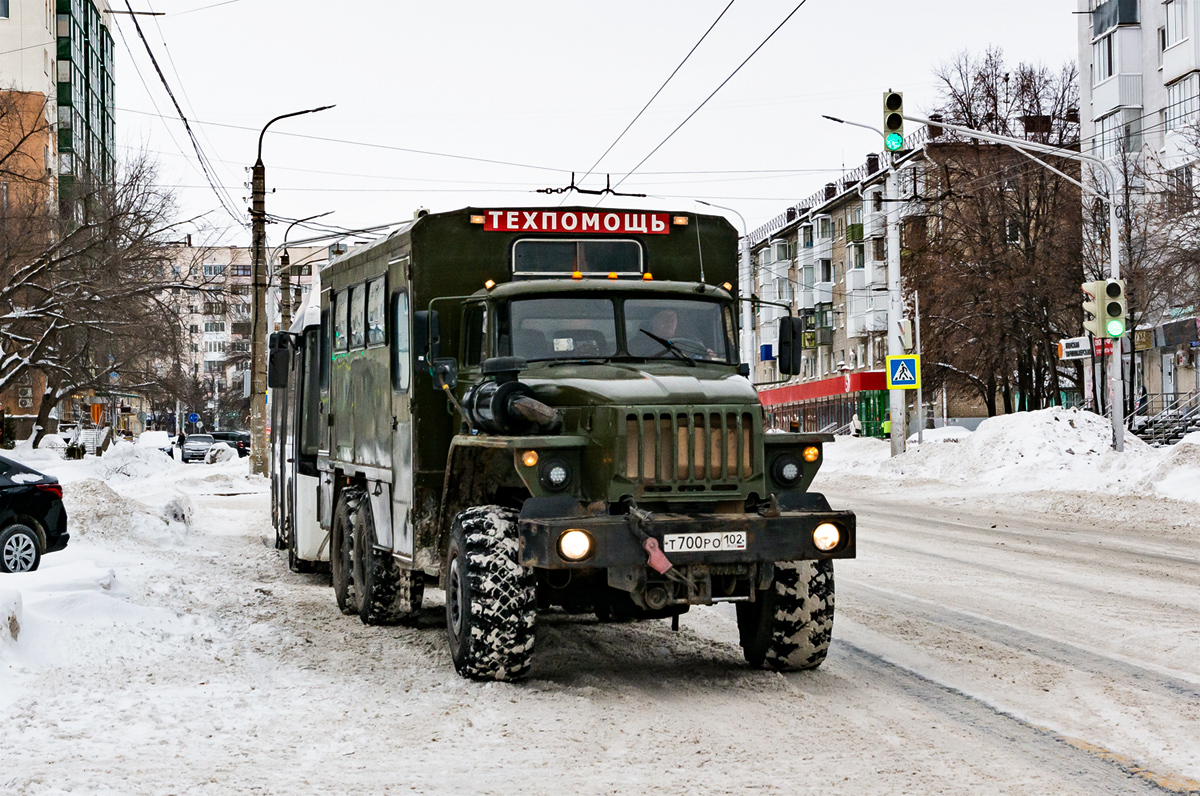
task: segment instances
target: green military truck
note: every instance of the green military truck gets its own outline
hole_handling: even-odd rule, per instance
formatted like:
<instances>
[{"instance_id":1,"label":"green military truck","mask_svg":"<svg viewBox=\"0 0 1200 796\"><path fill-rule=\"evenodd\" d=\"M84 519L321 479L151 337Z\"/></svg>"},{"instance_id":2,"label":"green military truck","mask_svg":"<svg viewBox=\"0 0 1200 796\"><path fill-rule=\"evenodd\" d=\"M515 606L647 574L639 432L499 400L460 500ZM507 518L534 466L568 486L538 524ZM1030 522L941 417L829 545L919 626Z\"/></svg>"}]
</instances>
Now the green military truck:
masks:
<instances>
[{"instance_id":1,"label":"green military truck","mask_svg":"<svg viewBox=\"0 0 1200 796\"><path fill-rule=\"evenodd\" d=\"M602 619L673 619L693 606L734 601L744 657L753 665L787 671L820 666L830 642L834 607L832 559L855 556L855 518L809 490L831 435L768 432L761 405L737 350L737 234L717 215L575 208L473 209L423 215L390 235L335 260L321 273L320 302L301 311L292 330L271 339L274 510L277 531L294 569L311 569L328 560L337 604L369 624L403 622L419 612L426 582L444 588L449 649L457 672L469 678L513 680L530 672L538 611L592 612Z\"/></svg>"}]
</instances>

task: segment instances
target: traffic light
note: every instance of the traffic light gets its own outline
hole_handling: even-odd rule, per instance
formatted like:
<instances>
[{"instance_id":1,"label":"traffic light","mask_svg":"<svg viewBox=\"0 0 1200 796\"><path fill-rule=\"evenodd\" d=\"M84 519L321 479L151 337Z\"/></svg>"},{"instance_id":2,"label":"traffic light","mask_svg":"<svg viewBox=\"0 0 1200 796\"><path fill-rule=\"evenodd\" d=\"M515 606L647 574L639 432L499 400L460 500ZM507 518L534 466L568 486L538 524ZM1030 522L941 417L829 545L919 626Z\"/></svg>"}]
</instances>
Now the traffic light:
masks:
<instances>
[{"instance_id":1,"label":"traffic light","mask_svg":"<svg viewBox=\"0 0 1200 796\"><path fill-rule=\"evenodd\" d=\"M885 148L895 153L904 147L903 93L889 90L883 94L883 131L885 138Z\"/></svg>"},{"instance_id":2,"label":"traffic light","mask_svg":"<svg viewBox=\"0 0 1200 796\"><path fill-rule=\"evenodd\" d=\"M1104 312L1102 305L1106 285L1106 281L1096 281L1082 284L1081 288L1085 295L1085 299L1082 304L1084 315L1083 328L1098 340L1106 337L1104 318Z\"/></svg>"},{"instance_id":3,"label":"traffic light","mask_svg":"<svg viewBox=\"0 0 1200 796\"><path fill-rule=\"evenodd\" d=\"M1104 336L1115 339L1123 336L1126 329L1127 304L1124 281L1117 279L1109 279L1102 283L1103 287L1103 324Z\"/></svg>"}]
</instances>

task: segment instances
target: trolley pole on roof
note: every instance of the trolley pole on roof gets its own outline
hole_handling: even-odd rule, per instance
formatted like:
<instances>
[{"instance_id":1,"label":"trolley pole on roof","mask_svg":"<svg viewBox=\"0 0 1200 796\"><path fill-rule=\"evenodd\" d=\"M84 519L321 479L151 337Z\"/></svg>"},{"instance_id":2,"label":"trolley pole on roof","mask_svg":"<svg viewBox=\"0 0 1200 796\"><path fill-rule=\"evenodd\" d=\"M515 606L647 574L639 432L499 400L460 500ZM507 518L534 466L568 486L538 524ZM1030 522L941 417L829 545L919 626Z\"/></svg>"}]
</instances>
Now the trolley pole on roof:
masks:
<instances>
[{"instance_id":1,"label":"trolley pole on roof","mask_svg":"<svg viewBox=\"0 0 1200 796\"><path fill-rule=\"evenodd\" d=\"M295 116L322 111L334 107L330 105L281 115L272 119L262 128L258 142L257 158L252 171L252 265L253 302L251 345L251 474L267 475L266 426L266 354L267 332L266 296L265 183L265 167L261 156L263 139L268 128L277 121Z\"/></svg>"}]
</instances>

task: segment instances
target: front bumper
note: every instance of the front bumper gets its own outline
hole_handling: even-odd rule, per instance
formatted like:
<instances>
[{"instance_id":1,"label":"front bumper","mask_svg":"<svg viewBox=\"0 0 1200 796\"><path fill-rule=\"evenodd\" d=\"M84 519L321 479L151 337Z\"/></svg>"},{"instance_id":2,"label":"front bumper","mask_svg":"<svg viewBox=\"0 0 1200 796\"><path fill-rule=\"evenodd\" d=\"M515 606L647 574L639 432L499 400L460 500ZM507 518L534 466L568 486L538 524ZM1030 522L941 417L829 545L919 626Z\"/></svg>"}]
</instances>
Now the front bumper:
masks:
<instances>
[{"instance_id":1,"label":"front bumper","mask_svg":"<svg viewBox=\"0 0 1200 796\"><path fill-rule=\"evenodd\" d=\"M701 564L726 564L799 560L855 558L856 552L856 518L853 512L827 510L785 510L772 517L759 514L719 514L707 515L653 514L643 530L663 547L663 535L720 532L745 532L747 549L668 552L668 557L674 565ZM574 569L646 566L648 554L632 529L629 516L533 517L523 513L519 522L520 562L522 566L550 569ZM594 554L579 562L565 560L558 553L558 539L569 529L584 529L595 541ZM833 551L822 552L813 544L812 531L823 521L837 524L842 533L842 541Z\"/></svg>"}]
</instances>

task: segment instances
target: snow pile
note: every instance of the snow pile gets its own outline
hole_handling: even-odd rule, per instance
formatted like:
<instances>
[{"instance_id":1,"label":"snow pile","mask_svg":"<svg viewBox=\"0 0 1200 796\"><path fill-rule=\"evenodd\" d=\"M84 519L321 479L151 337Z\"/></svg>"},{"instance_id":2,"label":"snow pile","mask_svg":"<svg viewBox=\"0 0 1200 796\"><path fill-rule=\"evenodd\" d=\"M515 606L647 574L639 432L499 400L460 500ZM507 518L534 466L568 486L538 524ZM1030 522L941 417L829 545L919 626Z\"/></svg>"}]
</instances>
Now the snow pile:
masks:
<instances>
[{"instance_id":1,"label":"snow pile","mask_svg":"<svg viewBox=\"0 0 1200 796\"><path fill-rule=\"evenodd\" d=\"M72 536L84 538L92 536L104 539L116 539L132 536L159 544L177 544L187 536L194 509L187 495L178 495L170 500L161 514L140 501L120 495L101 479L87 478L74 482L63 490Z\"/></svg>"},{"instance_id":2,"label":"snow pile","mask_svg":"<svg viewBox=\"0 0 1200 796\"><path fill-rule=\"evenodd\" d=\"M164 470L169 470L178 466L170 456L154 447L123 443L112 446L100 459L99 473L106 481L117 475L131 478L145 478L162 474Z\"/></svg>"},{"instance_id":3,"label":"snow pile","mask_svg":"<svg viewBox=\"0 0 1200 796\"><path fill-rule=\"evenodd\" d=\"M925 429L920 437L923 441L918 444L947 442L958 442L972 433L969 429L959 426L946 426L938 428ZM909 445L918 443L919 435L915 433L908 438Z\"/></svg>"},{"instance_id":4,"label":"snow pile","mask_svg":"<svg viewBox=\"0 0 1200 796\"><path fill-rule=\"evenodd\" d=\"M1119 454L1111 449L1111 426L1105 418L1083 410L1054 408L991 418L982 422L974 433L960 434L934 445L911 445L903 455L891 459L886 439L840 439L826 449L822 473L834 476L842 475L911 481L915 479L1007 492L1050 490L1156 494L1200 502L1200 445L1189 442L1163 449L1153 449L1132 434L1125 434L1125 451Z\"/></svg>"},{"instance_id":5,"label":"snow pile","mask_svg":"<svg viewBox=\"0 0 1200 796\"><path fill-rule=\"evenodd\" d=\"M215 442L207 451L205 457L205 462L210 464L230 461L238 457L236 451L224 442Z\"/></svg>"}]
</instances>

